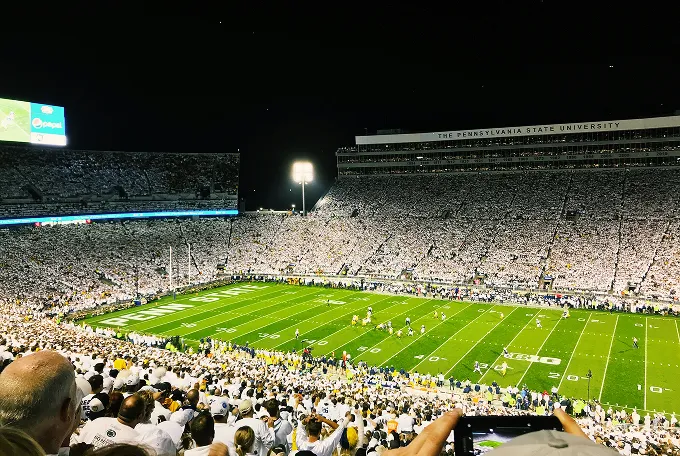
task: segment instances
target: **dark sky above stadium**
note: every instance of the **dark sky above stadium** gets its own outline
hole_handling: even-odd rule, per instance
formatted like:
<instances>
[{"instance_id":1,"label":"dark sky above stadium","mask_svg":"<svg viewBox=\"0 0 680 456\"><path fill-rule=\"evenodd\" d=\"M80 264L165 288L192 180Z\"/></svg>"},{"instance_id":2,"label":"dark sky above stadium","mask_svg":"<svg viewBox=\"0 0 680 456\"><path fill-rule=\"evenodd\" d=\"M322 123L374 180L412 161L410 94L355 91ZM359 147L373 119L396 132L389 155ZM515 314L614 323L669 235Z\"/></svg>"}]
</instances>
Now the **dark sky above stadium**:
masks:
<instances>
[{"instance_id":1,"label":"dark sky above stadium","mask_svg":"<svg viewBox=\"0 0 680 456\"><path fill-rule=\"evenodd\" d=\"M309 205L327 190L335 178L335 149L354 144L354 135L393 127L412 132L629 118L674 114L680 107L677 27L664 27L662 14L653 13L654 21L644 21L642 12L601 11L595 14L588 3L571 2L568 9L534 0L510 9L480 3L480 10L469 11L390 5L370 12L365 5L340 11L272 11L265 8L255 13L216 12L204 17L159 17L67 24L51 31L50 42L60 45L41 46L42 37L32 34L3 48L0 96L65 106L69 147L79 149L192 152L241 152L241 195L246 197L248 210L264 206L282 210L300 202L300 189L290 182L290 166L295 159L312 160L319 178L308 189ZM41 48L41 59L33 55L36 46Z\"/></svg>"}]
</instances>

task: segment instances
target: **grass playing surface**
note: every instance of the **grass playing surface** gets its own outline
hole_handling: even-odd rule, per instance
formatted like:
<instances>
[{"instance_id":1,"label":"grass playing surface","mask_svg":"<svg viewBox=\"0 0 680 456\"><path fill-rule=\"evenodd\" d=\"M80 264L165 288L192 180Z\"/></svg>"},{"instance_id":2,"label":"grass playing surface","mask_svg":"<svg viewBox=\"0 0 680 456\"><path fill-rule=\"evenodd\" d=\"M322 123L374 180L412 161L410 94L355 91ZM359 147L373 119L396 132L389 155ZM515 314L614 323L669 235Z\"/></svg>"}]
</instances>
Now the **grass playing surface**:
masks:
<instances>
[{"instance_id":1,"label":"grass playing surface","mask_svg":"<svg viewBox=\"0 0 680 456\"><path fill-rule=\"evenodd\" d=\"M571 310L571 318L562 319L562 309L485 304L376 294L345 290L262 283L244 283L188 295L164 298L151 304L87 319L87 324L156 335L181 336L190 345L209 336L255 347L288 351L311 345L315 356L334 353L338 358L344 349L356 360L362 360L373 366L392 366L414 372L437 374L491 384L495 379L501 386L526 384L533 389L543 390L558 386L560 393L571 397L586 398L588 393L587 371L591 369L590 395L605 404L648 411L680 413L680 385L675 381L680 375L680 332L676 318ZM350 325L352 316L365 317L368 305L373 308L373 321L368 327ZM390 320L394 328L405 330L401 338L376 329L376 324ZM415 334L409 338L405 329L405 317L410 317ZM504 359L509 366L505 378L498 370ZM434 310L446 312L446 321L434 318ZM482 374L472 372L475 360L481 362ZM510 356L503 359L502 348L507 346ZM633 348L632 337L639 339L639 349ZM427 331L422 336L419 329L424 323ZM536 319L541 319L542 328L537 328ZM301 338L295 339L296 328Z\"/></svg>"}]
</instances>

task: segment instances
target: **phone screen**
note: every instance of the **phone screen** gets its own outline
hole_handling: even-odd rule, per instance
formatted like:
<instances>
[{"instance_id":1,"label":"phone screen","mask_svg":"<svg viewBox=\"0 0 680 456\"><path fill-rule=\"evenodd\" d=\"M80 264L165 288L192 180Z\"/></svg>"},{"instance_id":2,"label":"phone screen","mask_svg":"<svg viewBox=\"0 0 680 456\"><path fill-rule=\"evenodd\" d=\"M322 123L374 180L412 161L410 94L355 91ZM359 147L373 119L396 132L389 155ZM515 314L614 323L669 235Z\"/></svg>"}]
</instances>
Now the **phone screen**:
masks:
<instances>
[{"instance_id":1,"label":"phone screen","mask_svg":"<svg viewBox=\"0 0 680 456\"><path fill-rule=\"evenodd\" d=\"M553 416L545 417L532 416L528 417L496 416L466 417L461 419L454 431L454 436L456 456L463 456L467 455L478 456L486 453L524 434L546 429L561 430L562 426L557 418Z\"/></svg>"},{"instance_id":2,"label":"phone screen","mask_svg":"<svg viewBox=\"0 0 680 456\"><path fill-rule=\"evenodd\" d=\"M498 427L481 430L479 429L472 432L472 438L475 454L483 454L519 436L536 430L528 427Z\"/></svg>"}]
</instances>

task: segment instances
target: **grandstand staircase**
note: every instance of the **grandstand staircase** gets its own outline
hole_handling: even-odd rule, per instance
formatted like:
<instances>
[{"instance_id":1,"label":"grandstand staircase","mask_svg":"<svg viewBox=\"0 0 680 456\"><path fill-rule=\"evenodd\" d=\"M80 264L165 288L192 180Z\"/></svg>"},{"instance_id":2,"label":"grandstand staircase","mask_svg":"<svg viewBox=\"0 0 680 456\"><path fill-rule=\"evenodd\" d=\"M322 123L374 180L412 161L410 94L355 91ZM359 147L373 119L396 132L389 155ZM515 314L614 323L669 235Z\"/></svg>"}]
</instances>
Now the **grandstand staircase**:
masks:
<instances>
[{"instance_id":1,"label":"grandstand staircase","mask_svg":"<svg viewBox=\"0 0 680 456\"><path fill-rule=\"evenodd\" d=\"M228 268L229 253L231 248L231 243L233 232L233 218L229 218L229 229L227 241L226 256L224 261L225 269L229 269Z\"/></svg>"},{"instance_id":2,"label":"grandstand staircase","mask_svg":"<svg viewBox=\"0 0 680 456\"><path fill-rule=\"evenodd\" d=\"M616 281L618 273L618 268L621 250L622 241L623 237L623 229L624 213L623 209L625 199L626 179L627 174L624 172L623 176L622 185L621 198L619 204L619 208L618 215L619 219L618 236L618 243L614 268L614 273L612 281L610 285L609 292L610 294L614 293L614 288Z\"/></svg>"},{"instance_id":3,"label":"grandstand staircase","mask_svg":"<svg viewBox=\"0 0 680 456\"><path fill-rule=\"evenodd\" d=\"M622 240L623 236L623 216L619 215L618 239L618 243L615 262L614 267L614 273L612 281L608 292L611 294L614 292L614 286L617 278L618 272L618 266L620 258Z\"/></svg>"},{"instance_id":4,"label":"grandstand staircase","mask_svg":"<svg viewBox=\"0 0 680 456\"><path fill-rule=\"evenodd\" d=\"M643 275L640 282L638 292L642 287L645 282L652 268L657 262L657 256L662 245L664 240L665 239L671 236L671 221L667 221L664 232L661 237L655 249L653 257Z\"/></svg>"},{"instance_id":5,"label":"grandstand staircase","mask_svg":"<svg viewBox=\"0 0 680 456\"><path fill-rule=\"evenodd\" d=\"M552 250L555 241L558 235L558 230L562 220L566 220L567 214L567 206L573 183L573 173L570 174L568 185L565 192L560 216L555 224L552 236L548 245L548 249L545 257L539 266L541 267L541 272L539 278L539 288L543 289L546 282L544 279L551 258Z\"/></svg>"}]
</instances>

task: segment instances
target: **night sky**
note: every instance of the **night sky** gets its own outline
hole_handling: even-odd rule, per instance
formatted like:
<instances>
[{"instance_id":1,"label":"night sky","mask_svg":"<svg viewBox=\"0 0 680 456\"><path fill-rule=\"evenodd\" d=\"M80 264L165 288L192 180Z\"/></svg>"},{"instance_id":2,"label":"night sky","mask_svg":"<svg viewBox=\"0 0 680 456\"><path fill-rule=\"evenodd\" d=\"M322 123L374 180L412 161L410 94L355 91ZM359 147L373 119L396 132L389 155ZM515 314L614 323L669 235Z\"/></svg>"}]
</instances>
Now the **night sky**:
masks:
<instances>
[{"instance_id":1,"label":"night sky","mask_svg":"<svg viewBox=\"0 0 680 456\"><path fill-rule=\"evenodd\" d=\"M308 206L326 192L335 179L335 149L354 144L354 135L393 127L412 132L619 119L675 114L680 108L680 72L677 29L636 17L620 18L574 14L532 0L524 9L453 12L391 6L381 11L352 10L336 15L325 11L323 20L314 21L293 13L268 12L268 20L217 13L206 18L160 18L62 27L49 38L59 46L43 46L40 60L29 56L39 43L37 36L3 47L0 74L0 96L65 106L69 148L110 150L176 152L241 152L240 196L246 197L248 211L261 207L284 209L301 202L300 189L290 181L291 163L299 158L313 161L318 178L308 189Z\"/></svg>"}]
</instances>

